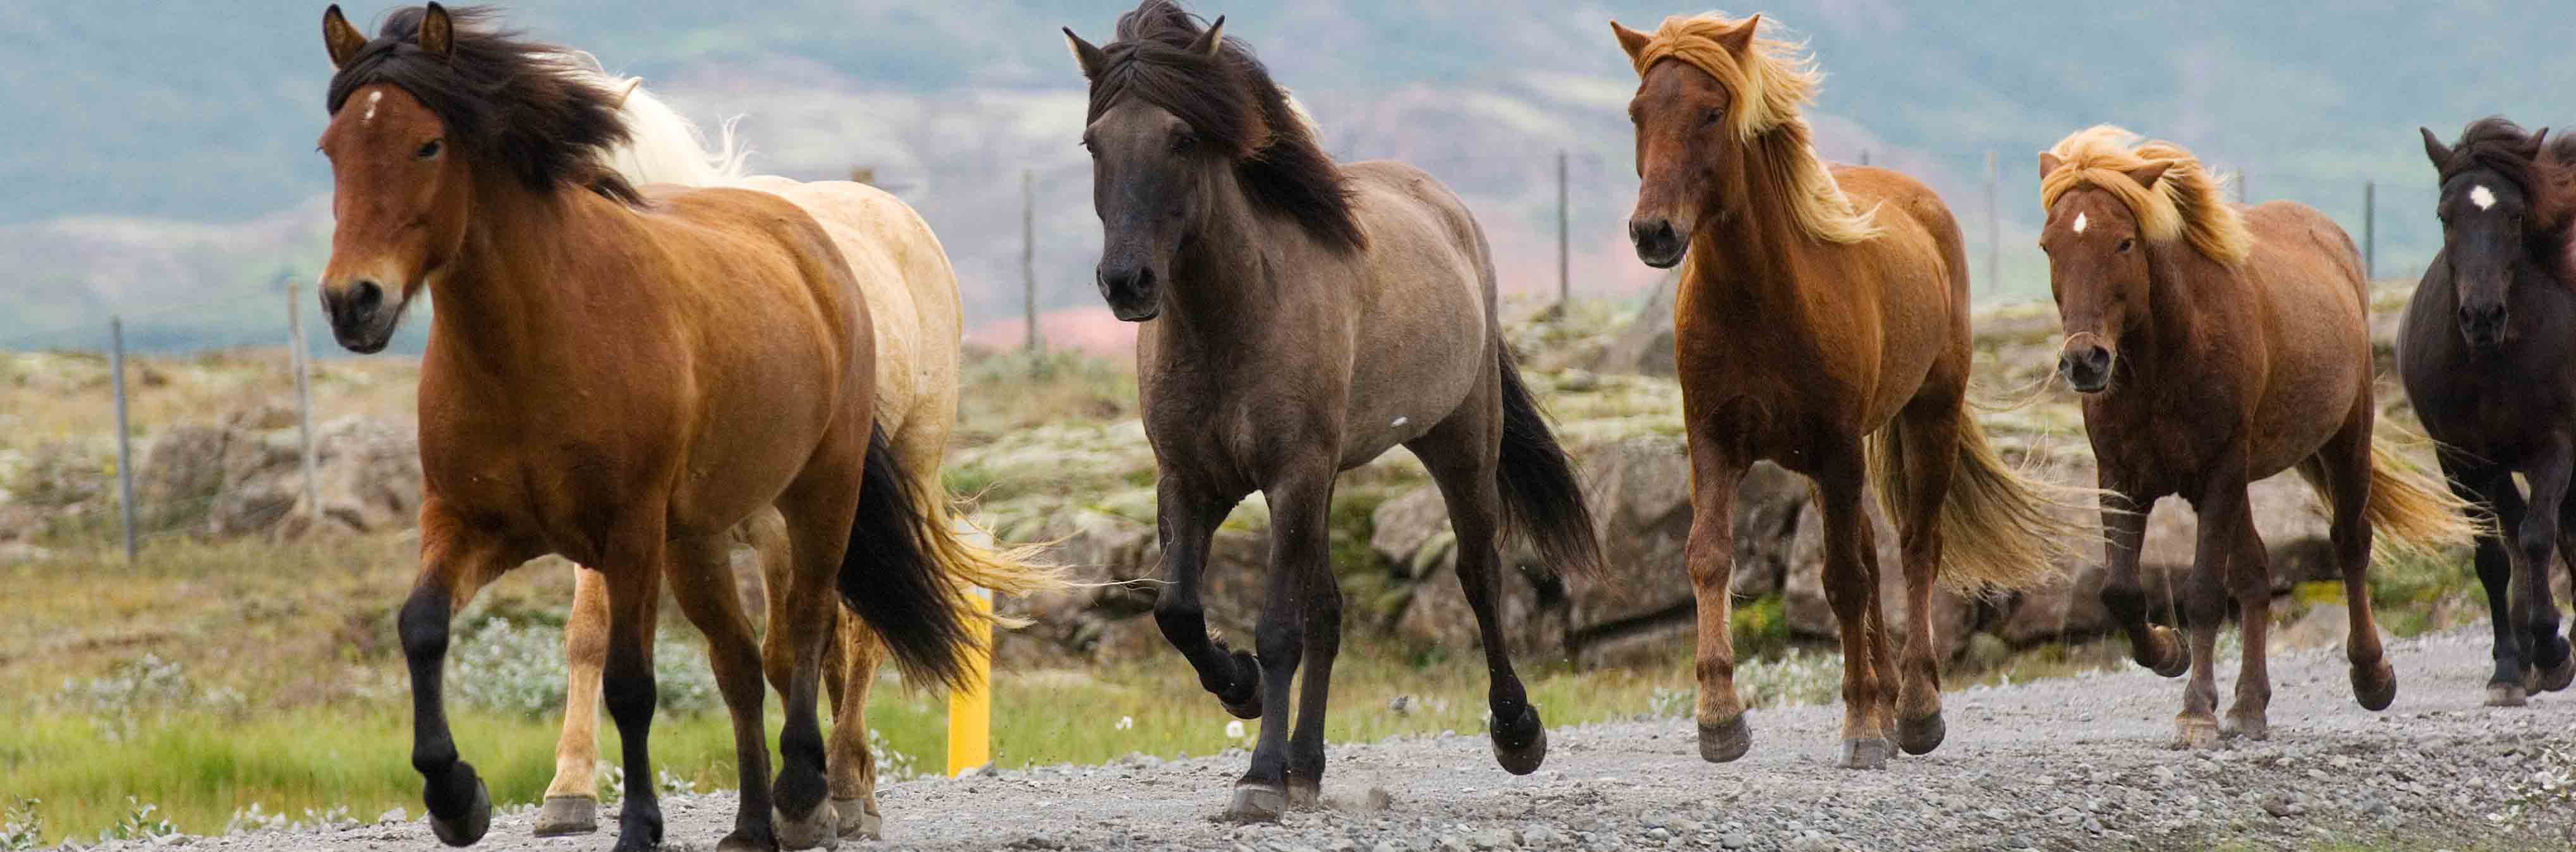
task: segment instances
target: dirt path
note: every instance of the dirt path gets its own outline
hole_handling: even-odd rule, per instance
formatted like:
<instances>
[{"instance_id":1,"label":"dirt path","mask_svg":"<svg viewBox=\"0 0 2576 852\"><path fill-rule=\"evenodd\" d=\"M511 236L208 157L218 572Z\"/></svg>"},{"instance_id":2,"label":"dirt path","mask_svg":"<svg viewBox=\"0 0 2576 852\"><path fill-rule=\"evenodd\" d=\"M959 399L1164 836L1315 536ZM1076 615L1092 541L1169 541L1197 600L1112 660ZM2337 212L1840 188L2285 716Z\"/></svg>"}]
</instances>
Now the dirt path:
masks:
<instances>
[{"instance_id":1,"label":"dirt path","mask_svg":"<svg viewBox=\"0 0 2576 852\"><path fill-rule=\"evenodd\" d=\"M1291 815L1282 825L1242 826L1216 821L1242 756L1053 767L892 785L882 794L888 840L856 849L1215 849L1239 852L1428 852L1432 850L1677 848L1727 850L2199 849L2238 840L2256 848L2310 849L2331 840L2395 841L2407 848L2576 848L2576 810L2562 804L2513 824L2487 818L2544 763L2544 745L2576 754L2576 693L2545 694L2517 711L2479 707L2489 651L2483 629L2392 644L2402 692L2390 711L2373 715L2352 704L2339 654L2326 650L2276 655L2271 740L2202 754L2168 750L2180 684L2135 670L1948 695L1949 741L1930 757L1897 757L1885 772L1853 772L1830 767L1840 712L1830 705L1756 711L1754 753L1722 767L1698 760L1691 721L1676 719L1558 728L1543 770L1517 779L1496 769L1481 735L1417 738L1332 748L1326 810ZM322 850L437 849L426 827L417 820L327 832L199 839L192 848ZM730 824L731 795L667 800L670 848L710 849ZM500 817L480 850L606 850L613 835L533 841L525 812Z\"/></svg>"}]
</instances>

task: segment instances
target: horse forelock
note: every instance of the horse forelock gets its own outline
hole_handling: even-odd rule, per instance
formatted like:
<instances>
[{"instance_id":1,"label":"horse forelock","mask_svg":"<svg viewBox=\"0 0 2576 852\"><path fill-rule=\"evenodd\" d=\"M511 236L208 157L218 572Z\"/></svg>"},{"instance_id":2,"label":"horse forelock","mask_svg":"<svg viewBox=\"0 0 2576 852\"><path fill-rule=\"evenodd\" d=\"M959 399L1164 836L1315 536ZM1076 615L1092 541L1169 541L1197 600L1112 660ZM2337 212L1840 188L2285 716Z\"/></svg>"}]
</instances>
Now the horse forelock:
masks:
<instances>
[{"instance_id":1,"label":"horse forelock","mask_svg":"<svg viewBox=\"0 0 2576 852\"><path fill-rule=\"evenodd\" d=\"M498 12L486 6L446 8L453 28L448 56L431 55L418 45L426 10L412 6L390 13L376 35L334 73L326 91L326 110L335 116L358 89L377 83L390 84L412 95L440 120L454 144L501 168L507 168L532 191L547 192L561 185L579 186L627 205L644 203L631 184L606 162L608 150L629 141L630 131L617 109L618 91L603 88L582 67L574 51L522 39L519 32L490 27Z\"/></svg>"},{"instance_id":2,"label":"horse forelock","mask_svg":"<svg viewBox=\"0 0 2576 852\"><path fill-rule=\"evenodd\" d=\"M2062 164L2041 179L2041 204L2044 214L2068 193L2082 187L2097 187L2121 201L2137 220L2140 230L2150 241L2165 242L2179 238L2205 256L2230 266L2241 264L2251 251L2253 238L2240 213L2225 201L2222 183L2187 148L2160 140L2139 141L2139 135L2113 125L2099 125L2068 135L2049 150ZM2143 186L2128 173L2161 162L2168 166L2153 188Z\"/></svg>"},{"instance_id":3,"label":"horse forelock","mask_svg":"<svg viewBox=\"0 0 2576 852\"><path fill-rule=\"evenodd\" d=\"M1813 150L1800 107L1810 102L1823 76L1801 42L1765 34L1776 26L1766 19L1741 56L1729 50L1718 39L1745 24L1715 13L1667 17L1643 48L1631 58L1641 79L1655 66L1670 59L1707 73L1726 90L1730 104L1727 127L1750 148L1770 149L1772 161L1765 164L1788 190L1788 203L1802 232L1826 242L1854 244L1882 234L1872 210L1861 210L1851 201ZM1759 144L1766 136L1782 136L1772 145Z\"/></svg>"}]
</instances>

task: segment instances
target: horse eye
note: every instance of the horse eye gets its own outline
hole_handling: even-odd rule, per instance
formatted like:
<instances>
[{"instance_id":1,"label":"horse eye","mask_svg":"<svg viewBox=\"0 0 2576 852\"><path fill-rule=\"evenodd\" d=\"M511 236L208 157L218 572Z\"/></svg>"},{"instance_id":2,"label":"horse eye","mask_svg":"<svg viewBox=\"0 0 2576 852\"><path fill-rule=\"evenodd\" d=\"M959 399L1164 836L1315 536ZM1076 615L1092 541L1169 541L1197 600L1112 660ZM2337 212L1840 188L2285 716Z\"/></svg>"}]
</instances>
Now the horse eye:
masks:
<instances>
[{"instance_id":1,"label":"horse eye","mask_svg":"<svg viewBox=\"0 0 2576 852\"><path fill-rule=\"evenodd\" d=\"M2126 253L2132 250L2134 242L2134 238L2124 238L2116 245L2116 252L2121 253Z\"/></svg>"},{"instance_id":2,"label":"horse eye","mask_svg":"<svg viewBox=\"0 0 2576 852\"><path fill-rule=\"evenodd\" d=\"M428 160L437 157L443 149L442 140L433 139L423 144L416 152L416 160Z\"/></svg>"},{"instance_id":3,"label":"horse eye","mask_svg":"<svg viewBox=\"0 0 2576 852\"><path fill-rule=\"evenodd\" d=\"M1192 149L1196 142L1195 134L1183 132L1175 136L1172 143L1172 150L1176 153L1186 152Z\"/></svg>"},{"instance_id":4,"label":"horse eye","mask_svg":"<svg viewBox=\"0 0 2576 852\"><path fill-rule=\"evenodd\" d=\"M1722 117L1722 111L1718 109L1708 109L1704 115L1702 122L1703 126L1713 126L1719 123Z\"/></svg>"}]
</instances>

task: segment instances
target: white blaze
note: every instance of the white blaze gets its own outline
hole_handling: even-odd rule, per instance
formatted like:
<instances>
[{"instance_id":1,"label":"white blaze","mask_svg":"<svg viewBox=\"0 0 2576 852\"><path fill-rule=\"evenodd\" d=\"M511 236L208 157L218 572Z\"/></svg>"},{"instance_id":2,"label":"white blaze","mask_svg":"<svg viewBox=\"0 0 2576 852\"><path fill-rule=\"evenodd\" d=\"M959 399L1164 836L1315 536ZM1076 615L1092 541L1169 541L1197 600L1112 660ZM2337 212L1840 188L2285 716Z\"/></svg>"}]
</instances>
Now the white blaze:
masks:
<instances>
[{"instance_id":1,"label":"white blaze","mask_svg":"<svg viewBox=\"0 0 2576 852\"><path fill-rule=\"evenodd\" d=\"M2072 224L2072 228L2075 233L2080 234L2086 230L2088 222L2085 214L2080 212Z\"/></svg>"},{"instance_id":2,"label":"white blaze","mask_svg":"<svg viewBox=\"0 0 2576 852\"><path fill-rule=\"evenodd\" d=\"M2469 197L2472 203L2482 210L2491 208L2495 203L2495 196L2489 188L2483 185L2477 185L2472 188Z\"/></svg>"},{"instance_id":3,"label":"white blaze","mask_svg":"<svg viewBox=\"0 0 2576 852\"><path fill-rule=\"evenodd\" d=\"M376 113L377 107L383 96L383 91L370 92L367 109L362 118L362 122L371 121Z\"/></svg>"}]
</instances>

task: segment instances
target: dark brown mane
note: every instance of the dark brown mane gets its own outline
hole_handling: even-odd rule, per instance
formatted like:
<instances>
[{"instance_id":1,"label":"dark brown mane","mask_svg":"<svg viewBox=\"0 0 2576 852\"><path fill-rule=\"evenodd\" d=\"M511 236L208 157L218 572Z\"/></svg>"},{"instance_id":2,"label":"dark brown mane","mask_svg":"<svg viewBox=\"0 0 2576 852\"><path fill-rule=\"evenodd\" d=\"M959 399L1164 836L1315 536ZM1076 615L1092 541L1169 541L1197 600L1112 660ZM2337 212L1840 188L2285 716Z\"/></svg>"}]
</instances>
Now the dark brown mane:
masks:
<instances>
[{"instance_id":1,"label":"dark brown mane","mask_svg":"<svg viewBox=\"0 0 2576 852\"><path fill-rule=\"evenodd\" d=\"M2563 136L2551 141L2546 152L2535 145L2532 134L2510 120L2492 116L2471 122L2465 127L2446 161L2436 165L2440 181L2446 183L2461 174L2478 169L2492 170L2521 189L2527 197L2530 215L2526 219L2529 229L2534 233L2558 229L2566 224L2570 205L2571 179L2576 179L2576 171L2569 166L2576 158L2576 140Z\"/></svg>"},{"instance_id":2,"label":"dark brown mane","mask_svg":"<svg viewBox=\"0 0 2576 852\"><path fill-rule=\"evenodd\" d=\"M391 83L417 98L445 124L451 143L479 161L505 166L533 191L549 192L561 185L582 186L605 197L632 205L643 204L641 194L599 159L606 149L626 141L629 135L613 95L589 85L561 47L521 40L519 32L486 27L498 14L489 7L449 8L454 25L453 54L444 61L417 46L425 8L408 6L389 15L378 32L330 81L325 108L335 115L355 90L374 83Z\"/></svg>"},{"instance_id":3,"label":"dark brown mane","mask_svg":"<svg viewBox=\"0 0 2576 852\"><path fill-rule=\"evenodd\" d=\"M1106 60L1091 85L1087 120L1095 120L1121 98L1134 96L1172 113L1233 159L1238 181L1254 204L1294 219L1320 242L1347 249L1363 247L1366 241L1350 204L1350 194L1338 167L1322 149L1263 66L1239 39L1225 38L1215 58L1188 49L1205 31L1203 21L1169 0L1148 0L1118 20L1115 41L1104 48Z\"/></svg>"}]
</instances>

